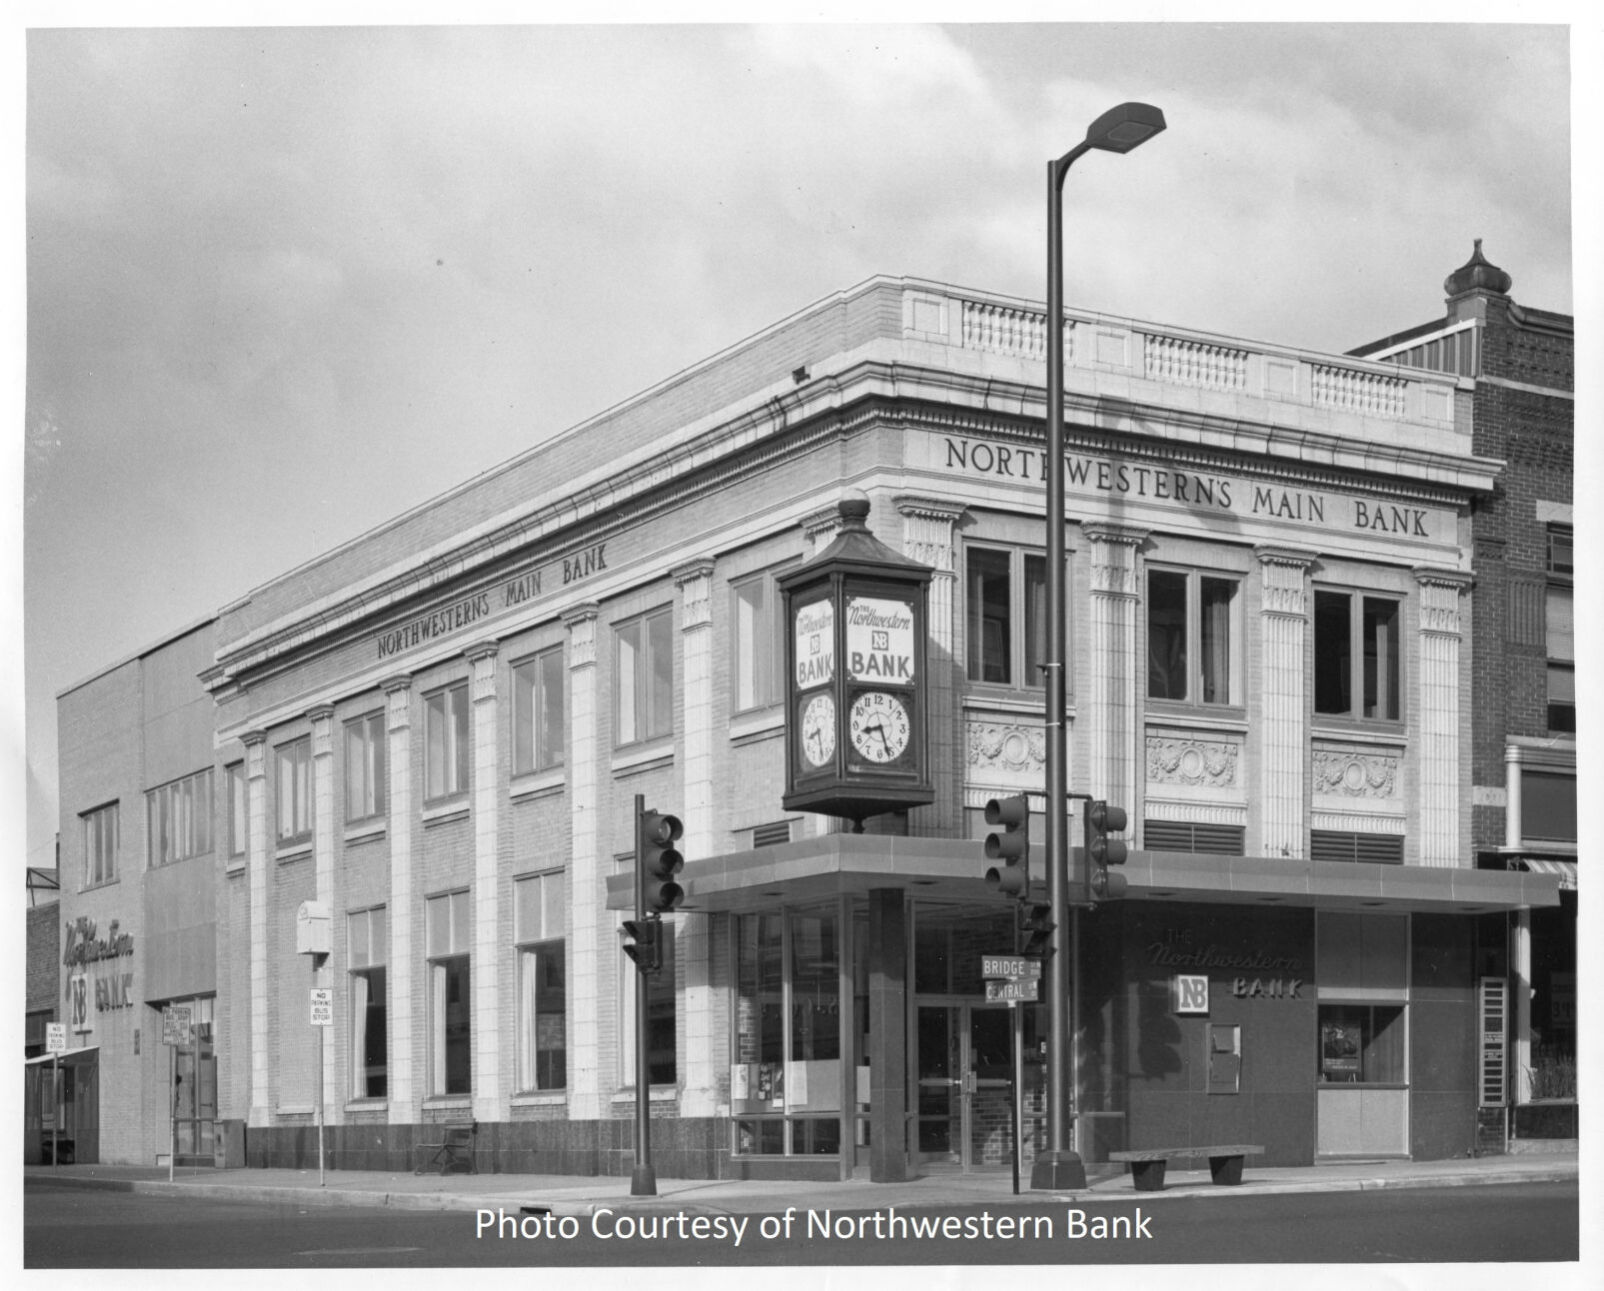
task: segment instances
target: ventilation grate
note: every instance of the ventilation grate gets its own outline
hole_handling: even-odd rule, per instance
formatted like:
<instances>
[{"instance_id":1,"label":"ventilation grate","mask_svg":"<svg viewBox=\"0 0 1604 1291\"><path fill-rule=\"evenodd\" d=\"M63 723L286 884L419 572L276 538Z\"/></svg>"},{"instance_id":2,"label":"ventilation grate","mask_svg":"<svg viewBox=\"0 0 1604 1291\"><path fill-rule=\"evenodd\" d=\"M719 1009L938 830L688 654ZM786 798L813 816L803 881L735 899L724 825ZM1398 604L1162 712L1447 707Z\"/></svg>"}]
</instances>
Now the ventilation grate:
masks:
<instances>
[{"instance_id":1,"label":"ventilation grate","mask_svg":"<svg viewBox=\"0 0 1604 1291\"><path fill-rule=\"evenodd\" d=\"M1161 820L1145 820L1143 827L1144 848L1156 851L1183 852L1238 856L1244 855L1245 827L1196 822Z\"/></svg>"},{"instance_id":2,"label":"ventilation grate","mask_svg":"<svg viewBox=\"0 0 1604 1291\"><path fill-rule=\"evenodd\" d=\"M754 848L773 846L791 841L791 821L787 820L758 826L753 829L752 844Z\"/></svg>"},{"instance_id":3,"label":"ventilation grate","mask_svg":"<svg viewBox=\"0 0 1604 1291\"><path fill-rule=\"evenodd\" d=\"M1396 865L1403 864L1404 835L1325 830L1312 830L1311 835L1311 857L1317 861L1350 862Z\"/></svg>"}]
</instances>

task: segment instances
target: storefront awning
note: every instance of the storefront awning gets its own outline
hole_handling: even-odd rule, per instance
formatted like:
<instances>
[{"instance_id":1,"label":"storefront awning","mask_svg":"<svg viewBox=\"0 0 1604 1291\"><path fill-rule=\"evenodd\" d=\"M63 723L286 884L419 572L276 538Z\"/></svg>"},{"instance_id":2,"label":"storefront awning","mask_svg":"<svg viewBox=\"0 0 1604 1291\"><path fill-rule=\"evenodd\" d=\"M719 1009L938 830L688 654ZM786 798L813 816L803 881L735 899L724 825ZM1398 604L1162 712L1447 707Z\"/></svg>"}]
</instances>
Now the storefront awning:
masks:
<instances>
[{"instance_id":1,"label":"storefront awning","mask_svg":"<svg viewBox=\"0 0 1604 1291\"><path fill-rule=\"evenodd\" d=\"M25 1065L36 1065L48 1063L59 1057L60 1061L65 1064L74 1060L95 1055L98 1051L98 1045L90 1045L65 1051L58 1055L48 1054L25 1059Z\"/></svg>"},{"instance_id":2,"label":"storefront awning","mask_svg":"<svg viewBox=\"0 0 1604 1291\"><path fill-rule=\"evenodd\" d=\"M1133 851L1123 869L1128 882L1127 899L1244 904L1277 904L1325 909L1412 911L1472 914L1559 905L1557 875L1528 872L1310 861L1281 858ZM980 841L841 834L688 861L678 878L686 893L681 909L688 911L737 911L766 909L865 893L875 888L903 888L922 899L974 904L997 902L982 880L987 866ZM608 878L608 908L623 911L633 909L633 875L626 871ZM1034 899L1046 900L1044 848L1033 848Z\"/></svg>"},{"instance_id":3,"label":"storefront awning","mask_svg":"<svg viewBox=\"0 0 1604 1291\"><path fill-rule=\"evenodd\" d=\"M1510 864L1520 866L1530 873L1538 875L1553 876L1558 879L1558 886L1561 890L1576 891L1578 886L1576 861L1565 859L1535 858L1520 858Z\"/></svg>"}]
</instances>

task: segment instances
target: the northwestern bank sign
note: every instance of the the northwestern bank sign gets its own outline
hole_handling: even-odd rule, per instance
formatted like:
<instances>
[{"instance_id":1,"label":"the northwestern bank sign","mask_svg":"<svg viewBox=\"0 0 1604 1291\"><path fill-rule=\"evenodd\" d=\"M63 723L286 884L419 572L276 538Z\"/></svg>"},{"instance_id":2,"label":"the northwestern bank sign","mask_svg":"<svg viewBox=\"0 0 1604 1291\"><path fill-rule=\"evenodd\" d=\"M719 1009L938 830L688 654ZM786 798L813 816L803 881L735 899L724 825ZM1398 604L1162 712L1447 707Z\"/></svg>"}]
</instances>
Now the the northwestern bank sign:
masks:
<instances>
[{"instance_id":1,"label":"the northwestern bank sign","mask_svg":"<svg viewBox=\"0 0 1604 1291\"><path fill-rule=\"evenodd\" d=\"M1295 522L1313 526L1442 542L1454 540L1456 520L1452 509L1422 506L1410 501L1308 489L1234 475L1188 470L1143 462L1070 453L1065 458L1065 494L1098 495L1248 519ZM1005 480L1046 483L1046 454L1035 448L950 436L932 436L935 465L942 470Z\"/></svg>"},{"instance_id":2,"label":"the northwestern bank sign","mask_svg":"<svg viewBox=\"0 0 1604 1291\"><path fill-rule=\"evenodd\" d=\"M377 651L381 659L401 653L427 641L459 631L498 611L510 609L534 600L558 588L567 586L607 569L606 547L604 543L525 571L491 588L459 599L429 613L417 616L376 636Z\"/></svg>"}]
</instances>

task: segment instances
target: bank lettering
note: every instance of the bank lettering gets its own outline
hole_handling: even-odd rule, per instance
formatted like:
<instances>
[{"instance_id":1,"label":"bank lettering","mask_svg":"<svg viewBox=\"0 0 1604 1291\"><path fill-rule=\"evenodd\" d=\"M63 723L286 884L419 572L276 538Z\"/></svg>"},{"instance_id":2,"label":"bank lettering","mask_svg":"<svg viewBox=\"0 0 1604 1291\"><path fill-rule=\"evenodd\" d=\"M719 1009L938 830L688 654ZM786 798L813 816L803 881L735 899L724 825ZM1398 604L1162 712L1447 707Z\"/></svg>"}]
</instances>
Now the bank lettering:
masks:
<instances>
[{"instance_id":1,"label":"bank lettering","mask_svg":"<svg viewBox=\"0 0 1604 1291\"><path fill-rule=\"evenodd\" d=\"M1319 526L1344 523L1353 530L1431 540L1432 513L1422 508L1262 484L1211 474L1069 454L1064 463L1066 490L1155 500L1194 509L1246 515ZM943 437L945 469L1004 479L1046 483L1047 456L1039 450L952 437Z\"/></svg>"}]
</instances>

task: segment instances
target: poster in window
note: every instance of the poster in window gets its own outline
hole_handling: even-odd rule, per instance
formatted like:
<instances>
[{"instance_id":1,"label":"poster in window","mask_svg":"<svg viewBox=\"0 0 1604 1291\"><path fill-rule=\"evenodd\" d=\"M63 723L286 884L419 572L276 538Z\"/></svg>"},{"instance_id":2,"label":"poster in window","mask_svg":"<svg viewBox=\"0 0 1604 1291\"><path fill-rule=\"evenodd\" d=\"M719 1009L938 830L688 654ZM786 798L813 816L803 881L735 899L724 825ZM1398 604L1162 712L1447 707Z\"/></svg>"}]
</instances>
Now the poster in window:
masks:
<instances>
[{"instance_id":1,"label":"poster in window","mask_svg":"<svg viewBox=\"0 0 1604 1291\"><path fill-rule=\"evenodd\" d=\"M1323 1021L1321 1025L1321 1050L1322 1072L1328 1079L1357 1080L1360 1071L1362 1046L1360 1027L1358 1021Z\"/></svg>"}]
</instances>

